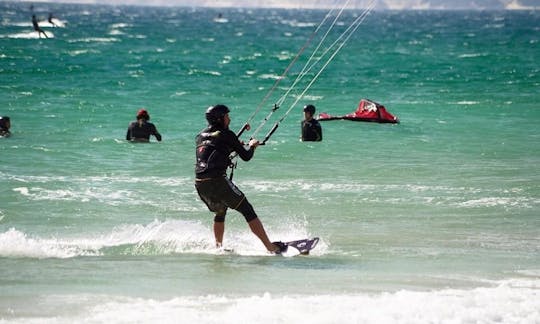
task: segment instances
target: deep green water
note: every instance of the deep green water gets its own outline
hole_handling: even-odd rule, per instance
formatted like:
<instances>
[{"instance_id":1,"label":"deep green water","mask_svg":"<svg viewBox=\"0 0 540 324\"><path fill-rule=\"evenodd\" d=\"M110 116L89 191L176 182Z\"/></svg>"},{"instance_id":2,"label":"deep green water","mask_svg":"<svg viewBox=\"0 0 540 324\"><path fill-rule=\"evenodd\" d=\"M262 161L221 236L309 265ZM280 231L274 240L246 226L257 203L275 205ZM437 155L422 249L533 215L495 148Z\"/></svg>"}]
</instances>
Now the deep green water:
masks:
<instances>
[{"instance_id":1,"label":"deep green water","mask_svg":"<svg viewBox=\"0 0 540 324\"><path fill-rule=\"evenodd\" d=\"M44 28L55 37L40 39L31 31L29 3L0 2L0 115L11 116L13 135L0 141L0 322L190 322L207 323L248 321L270 323L307 321L318 323L474 322L539 323L540 277L540 141L539 12L440 12L436 11L372 12L283 122L266 146L258 148L254 160L239 163L234 182L247 194L273 241L318 235L322 241L309 257L285 258L268 256L238 213L229 212L225 243L236 250L232 255L214 251L210 215L193 188L194 136L205 126L204 111L210 104L223 103L231 107L232 126L236 131L255 110L327 12L319 11L120 7L35 3L38 17L45 18L50 10L66 25L62 28ZM361 98L369 98L385 105L402 123L395 125L333 121L323 123L324 142L300 143L301 106L313 102L318 110L338 115L352 112ZM146 108L165 140L137 146L124 141L127 126L141 106ZM318 35L251 123L256 127L295 78L318 42ZM260 139L285 112L316 72L311 73L257 135ZM346 12L327 38L330 44L347 28L360 12ZM220 11L227 22L213 21Z\"/></svg>"}]
</instances>

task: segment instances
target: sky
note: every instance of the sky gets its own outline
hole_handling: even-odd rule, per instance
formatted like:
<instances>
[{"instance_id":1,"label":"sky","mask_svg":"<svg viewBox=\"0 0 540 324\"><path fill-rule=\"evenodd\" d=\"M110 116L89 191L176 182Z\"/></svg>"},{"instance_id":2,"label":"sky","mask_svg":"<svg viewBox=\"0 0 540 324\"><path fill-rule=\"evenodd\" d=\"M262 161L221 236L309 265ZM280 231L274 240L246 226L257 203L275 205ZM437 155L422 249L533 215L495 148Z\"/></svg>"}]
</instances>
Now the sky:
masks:
<instances>
[{"instance_id":1,"label":"sky","mask_svg":"<svg viewBox=\"0 0 540 324\"><path fill-rule=\"evenodd\" d=\"M239 7L296 8L300 9L309 8L331 8L337 3L340 7L348 1L346 0L63 0L59 1L51 0L15 0L35 3L44 2L94 3L99 4L124 5L143 5L166 6L221 7ZM510 10L531 9L540 10L540 0L373 0L376 4L374 9L410 10L449 9L447 10L463 9L475 9L479 10L494 9L506 9ZM349 0L348 8L365 8L372 0Z\"/></svg>"}]
</instances>

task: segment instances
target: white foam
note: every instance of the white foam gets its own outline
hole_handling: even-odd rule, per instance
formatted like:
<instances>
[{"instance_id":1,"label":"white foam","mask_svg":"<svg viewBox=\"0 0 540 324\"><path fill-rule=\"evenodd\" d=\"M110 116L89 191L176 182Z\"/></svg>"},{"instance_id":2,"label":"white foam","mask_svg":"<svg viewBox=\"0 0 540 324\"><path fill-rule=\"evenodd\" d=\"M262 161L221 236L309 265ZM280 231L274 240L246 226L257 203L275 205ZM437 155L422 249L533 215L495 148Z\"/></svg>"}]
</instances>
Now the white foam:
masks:
<instances>
[{"instance_id":1,"label":"white foam","mask_svg":"<svg viewBox=\"0 0 540 324\"><path fill-rule=\"evenodd\" d=\"M38 187L19 187L12 190L18 192L22 195L28 197L33 200L39 201L42 200L58 200L71 201L88 202L94 200L105 202L111 205L117 205L123 201L129 200L133 193L128 190L98 190L95 188L87 188L83 190L67 189L49 189Z\"/></svg>"},{"instance_id":2,"label":"white foam","mask_svg":"<svg viewBox=\"0 0 540 324\"><path fill-rule=\"evenodd\" d=\"M214 254L221 253L215 246L211 229L199 222L178 220L155 220L146 225L136 224L125 224L114 228L108 233L85 234L78 236L59 236L45 237L33 236L13 228L0 234L0 257L60 258L70 258L80 256L98 256L108 253L116 253L138 255L163 255L179 253ZM271 256L265 250L262 244L249 230L247 227L241 230L228 230L226 238L227 247L234 250L235 254L247 256ZM284 241L308 237L303 226L289 227L273 232L273 236ZM311 255L320 255L326 252L328 246L322 239Z\"/></svg>"},{"instance_id":3,"label":"white foam","mask_svg":"<svg viewBox=\"0 0 540 324\"><path fill-rule=\"evenodd\" d=\"M89 296L85 298L65 296L54 298L59 304L64 299L69 299L71 303L85 303L86 307L75 308L82 310L77 313L66 311L64 307L56 307L61 314L51 318L42 318L20 319L21 322L44 320L50 323L86 322L91 323L196 323L204 324L251 323L345 323L383 323L474 323L537 324L540 320L539 280L519 280L514 279L499 282L490 287L470 289L445 289L430 291L401 291L395 292L324 295L272 295L268 293L246 296L221 296L217 295L195 296L182 296L163 300L117 296Z\"/></svg>"},{"instance_id":4,"label":"white foam","mask_svg":"<svg viewBox=\"0 0 540 324\"><path fill-rule=\"evenodd\" d=\"M46 257L67 258L82 255L90 255L91 253L80 249L80 247L65 244L53 238L45 240L38 238L33 238L29 237L24 233L11 228L6 232L0 234L0 257L19 257L42 258Z\"/></svg>"},{"instance_id":5,"label":"white foam","mask_svg":"<svg viewBox=\"0 0 540 324\"><path fill-rule=\"evenodd\" d=\"M217 23L228 23L228 19L224 18L214 18L213 21Z\"/></svg>"},{"instance_id":6,"label":"white foam","mask_svg":"<svg viewBox=\"0 0 540 324\"><path fill-rule=\"evenodd\" d=\"M258 78L263 79L271 79L276 80L280 79L280 76L276 74L262 74L258 76Z\"/></svg>"},{"instance_id":7,"label":"white foam","mask_svg":"<svg viewBox=\"0 0 540 324\"><path fill-rule=\"evenodd\" d=\"M288 25L292 27L305 28L315 27L318 24L311 22L299 22L295 20L284 20L280 22L283 24Z\"/></svg>"},{"instance_id":8,"label":"white foam","mask_svg":"<svg viewBox=\"0 0 540 324\"><path fill-rule=\"evenodd\" d=\"M483 197L485 198L474 199L468 200L458 204L458 206L465 207L495 207L499 206L508 207L530 207L535 201L527 198L521 197L515 198L517 197Z\"/></svg>"},{"instance_id":9,"label":"white foam","mask_svg":"<svg viewBox=\"0 0 540 324\"><path fill-rule=\"evenodd\" d=\"M112 36L124 35L125 33L123 31L116 29L112 29L108 34Z\"/></svg>"},{"instance_id":10,"label":"white foam","mask_svg":"<svg viewBox=\"0 0 540 324\"><path fill-rule=\"evenodd\" d=\"M194 69L190 69L188 73L190 75L208 75L217 76L221 76L221 73L218 71L204 70Z\"/></svg>"},{"instance_id":11,"label":"white foam","mask_svg":"<svg viewBox=\"0 0 540 324\"><path fill-rule=\"evenodd\" d=\"M462 54L457 57L459 58L469 58L484 57L488 55L487 53L473 53L469 54Z\"/></svg>"},{"instance_id":12,"label":"white foam","mask_svg":"<svg viewBox=\"0 0 540 324\"><path fill-rule=\"evenodd\" d=\"M22 232L12 228L5 232L0 234L0 256L9 257L58 258L66 258L91 255L103 255L103 248L131 245L131 254L148 253L149 249L158 254L176 253L188 251L193 252L210 250L211 243L207 237L210 231L198 223L179 221L168 221L162 222L156 220L145 226L137 224L123 225L113 229L110 233L90 235L86 235L78 237L32 237ZM147 246L152 244L153 248Z\"/></svg>"},{"instance_id":13,"label":"white foam","mask_svg":"<svg viewBox=\"0 0 540 324\"><path fill-rule=\"evenodd\" d=\"M460 101L456 103L459 105L476 105L481 103L477 101L476 101Z\"/></svg>"},{"instance_id":14,"label":"white foam","mask_svg":"<svg viewBox=\"0 0 540 324\"><path fill-rule=\"evenodd\" d=\"M95 50L87 49L81 49L77 50L68 51L69 56L77 56L85 54L93 53L94 54L99 54L100 52Z\"/></svg>"},{"instance_id":15,"label":"white foam","mask_svg":"<svg viewBox=\"0 0 540 324\"><path fill-rule=\"evenodd\" d=\"M115 23L110 26L111 29L124 28L131 27L132 25L125 23Z\"/></svg>"},{"instance_id":16,"label":"white foam","mask_svg":"<svg viewBox=\"0 0 540 324\"><path fill-rule=\"evenodd\" d=\"M47 36L48 37L44 37L42 34L40 38L40 33L36 31L27 31L29 32L24 32L11 34L7 34L1 35L0 33L0 38L6 38L27 39L40 39L54 38L54 34L52 32L48 31L45 32Z\"/></svg>"},{"instance_id":17,"label":"white foam","mask_svg":"<svg viewBox=\"0 0 540 324\"><path fill-rule=\"evenodd\" d=\"M84 38L78 39L68 40L69 43L94 43L92 42L101 43L116 42L120 40L117 38L112 37L108 38L102 37L87 37L89 38Z\"/></svg>"},{"instance_id":18,"label":"white foam","mask_svg":"<svg viewBox=\"0 0 540 324\"><path fill-rule=\"evenodd\" d=\"M22 195L24 196L28 196L30 195L29 193L29 189L26 187L17 187L19 188L14 188L13 191L18 192Z\"/></svg>"},{"instance_id":19,"label":"white foam","mask_svg":"<svg viewBox=\"0 0 540 324\"><path fill-rule=\"evenodd\" d=\"M301 98L304 98L304 100L309 101L315 101L324 99L324 96L320 96L309 94L307 95L305 95Z\"/></svg>"}]
</instances>

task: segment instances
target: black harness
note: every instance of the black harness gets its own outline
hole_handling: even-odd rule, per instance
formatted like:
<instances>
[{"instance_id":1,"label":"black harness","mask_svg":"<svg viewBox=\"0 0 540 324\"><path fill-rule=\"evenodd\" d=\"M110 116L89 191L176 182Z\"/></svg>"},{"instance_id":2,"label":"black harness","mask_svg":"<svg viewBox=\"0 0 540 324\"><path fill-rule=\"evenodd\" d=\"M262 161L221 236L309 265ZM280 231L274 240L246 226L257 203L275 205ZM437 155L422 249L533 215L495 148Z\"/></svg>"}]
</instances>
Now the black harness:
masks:
<instances>
[{"instance_id":1,"label":"black harness","mask_svg":"<svg viewBox=\"0 0 540 324\"><path fill-rule=\"evenodd\" d=\"M221 176L226 173L226 169L231 165L230 150L227 145L222 145L226 143L219 143L221 140L221 131L217 130L213 131L209 130L199 134L197 138L196 155L196 162L195 171L197 175L212 177Z\"/></svg>"}]
</instances>

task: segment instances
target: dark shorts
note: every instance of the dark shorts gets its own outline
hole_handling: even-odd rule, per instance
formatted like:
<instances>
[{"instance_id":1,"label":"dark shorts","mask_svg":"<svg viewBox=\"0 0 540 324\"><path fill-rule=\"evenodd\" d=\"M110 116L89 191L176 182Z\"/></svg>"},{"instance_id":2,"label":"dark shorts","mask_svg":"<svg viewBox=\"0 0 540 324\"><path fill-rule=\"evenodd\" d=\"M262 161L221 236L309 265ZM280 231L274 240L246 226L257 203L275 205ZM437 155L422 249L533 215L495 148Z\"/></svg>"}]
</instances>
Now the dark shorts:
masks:
<instances>
[{"instance_id":1,"label":"dark shorts","mask_svg":"<svg viewBox=\"0 0 540 324\"><path fill-rule=\"evenodd\" d=\"M252 207L247 200L244 194L226 177L218 177L220 178L200 179L196 179L195 186L199 196L207 206L209 210L216 214L216 221L223 221L228 208L230 208L240 211L248 222L257 217Z\"/></svg>"}]
</instances>

